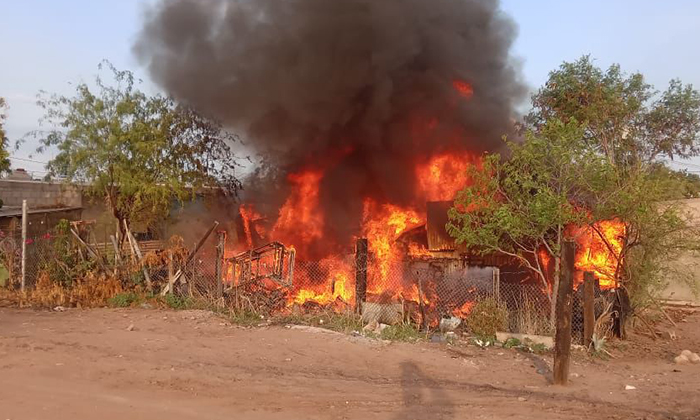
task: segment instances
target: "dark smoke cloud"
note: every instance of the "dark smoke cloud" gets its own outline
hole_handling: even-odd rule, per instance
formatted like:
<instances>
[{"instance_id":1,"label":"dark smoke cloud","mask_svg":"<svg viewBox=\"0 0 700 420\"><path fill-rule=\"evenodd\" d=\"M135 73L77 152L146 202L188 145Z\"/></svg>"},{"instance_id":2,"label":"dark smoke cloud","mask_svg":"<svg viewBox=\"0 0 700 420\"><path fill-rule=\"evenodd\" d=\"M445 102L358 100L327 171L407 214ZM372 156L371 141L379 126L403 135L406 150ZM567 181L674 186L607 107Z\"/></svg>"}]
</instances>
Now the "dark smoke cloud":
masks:
<instances>
[{"instance_id":1,"label":"dark smoke cloud","mask_svg":"<svg viewBox=\"0 0 700 420\"><path fill-rule=\"evenodd\" d=\"M414 163L425 156L444 150L492 150L500 145L500 138L511 129L514 107L522 101L525 90L509 51L517 31L514 23L500 11L499 1L487 0L165 0L156 5L147 15L145 26L133 50L143 65L147 66L154 80L173 96L243 132L257 152L265 153L281 168L290 172L310 163L322 164L328 155L351 149L325 176L322 197L326 213L337 218L328 229L342 229L357 223L362 196L370 195L401 205L414 199ZM468 100L460 97L453 85L454 80L464 80L473 86L473 97Z\"/></svg>"}]
</instances>

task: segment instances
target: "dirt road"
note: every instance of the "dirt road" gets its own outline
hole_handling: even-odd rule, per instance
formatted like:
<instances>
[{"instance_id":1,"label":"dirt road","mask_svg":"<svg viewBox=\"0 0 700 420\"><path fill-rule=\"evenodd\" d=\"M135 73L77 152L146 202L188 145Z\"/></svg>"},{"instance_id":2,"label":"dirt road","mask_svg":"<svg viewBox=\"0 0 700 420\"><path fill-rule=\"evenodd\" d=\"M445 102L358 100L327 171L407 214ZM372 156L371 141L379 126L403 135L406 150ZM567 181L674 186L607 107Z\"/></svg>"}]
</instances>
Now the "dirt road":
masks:
<instances>
[{"instance_id":1,"label":"dirt road","mask_svg":"<svg viewBox=\"0 0 700 420\"><path fill-rule=\"evenodd\" d=\"M583 419L700 419L700 365L678 367L670 362L675 349L596 362L579 357L572 367L572 384L566 388L549 386L545 371L551 360L503 349L482 350L474 347L449 347L444 344L413 344L389 343L316 330L273 327L246 329L233 326L206 312L194 311L126 310L70 310L58 313L0 308L0 419L22 420L101 419L172 419ZM688 345L700 345L700 322L697 316L679 327ZM636 386L636 390L624 390L626 385Z\"/></svg>"}]
</instances>

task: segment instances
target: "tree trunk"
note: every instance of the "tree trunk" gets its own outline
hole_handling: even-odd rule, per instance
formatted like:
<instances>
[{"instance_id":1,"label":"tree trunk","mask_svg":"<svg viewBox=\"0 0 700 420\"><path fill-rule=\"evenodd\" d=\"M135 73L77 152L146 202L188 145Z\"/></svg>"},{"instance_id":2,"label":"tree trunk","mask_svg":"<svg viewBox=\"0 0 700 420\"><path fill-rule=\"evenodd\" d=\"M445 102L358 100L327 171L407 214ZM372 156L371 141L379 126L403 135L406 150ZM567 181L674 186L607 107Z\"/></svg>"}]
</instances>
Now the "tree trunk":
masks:
<instances>
[{"instance_id":1,"label":"tree trunk","mask_svg":"<svg viewBox=\"0 0 700 420\"><path fill-rule=\"evenodd\" d=\"M550 304L550 325L551 331L554 331L556 323L556 316L555 311L560 282L561 268L561 259L558 255L554 258L555 262L555 267L554 274L552 282L552 290Z\"/></svg>"},{"instance_id":2,"label":"tree trunk","mask_svg":"<svg viewBox=\"0 0 700 420\"><path fill-rule=\"evenodd\" d=\"M571 337L572 306L573 298L573 281L575 266L575 250L576 244L572 241L566 241L561 251L563 257L562 280L556 299L556 324L553 371L553 380L555 385L566 385L568 381L570 359Z\"/></svg>"},{"instance_id":3,"label":"tree trunk","mask_svg":"<svg viewBox=\"0 0 700 420\"><path fill-rule=\"evenodd\" d=\"M584 318L584 332L583 336L584 340L584 346L590 348L594 331L595 323L595 310L594 306L595 294L595 275L591 272L585 272L584 277L583 312Z\"/></svg>"},{"instance_id":4,"label":"tree trunk","mask_svg":"<svg viewBox=\"0 0 700 420\"><path fill-rule=\"evenodd\" d=\"M559 254L554 256L555 263L553 281L550 305L550 328L554 331L556 319L555 316L556 302L558 294L560 282L561 273L562 237L562 227L558 225L557 234L557 241L556 246L558 250Z\"/></svg>"}]
</instances>

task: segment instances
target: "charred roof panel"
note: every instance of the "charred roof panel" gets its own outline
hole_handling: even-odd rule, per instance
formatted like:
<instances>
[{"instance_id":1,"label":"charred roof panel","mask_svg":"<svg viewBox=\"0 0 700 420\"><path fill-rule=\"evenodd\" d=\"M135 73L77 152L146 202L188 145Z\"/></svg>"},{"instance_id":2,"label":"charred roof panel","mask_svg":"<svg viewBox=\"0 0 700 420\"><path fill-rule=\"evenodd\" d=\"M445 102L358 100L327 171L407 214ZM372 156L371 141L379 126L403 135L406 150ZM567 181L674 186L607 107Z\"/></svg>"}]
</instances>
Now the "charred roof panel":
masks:
<instances>
[{"instance_id":1,"label":"charred roof panel","mask_svg":"<svg viewBox=\"0 0 700 420\"><path fill-rule=\"evenodd\" d=\"M447 212L453 205L453 201L441 201L437 202L427 202L427 235L428 249L431 251L449 251L457 249L454 239L446 232L446 225L449 221Z\"/></svg>"}]
</instances>

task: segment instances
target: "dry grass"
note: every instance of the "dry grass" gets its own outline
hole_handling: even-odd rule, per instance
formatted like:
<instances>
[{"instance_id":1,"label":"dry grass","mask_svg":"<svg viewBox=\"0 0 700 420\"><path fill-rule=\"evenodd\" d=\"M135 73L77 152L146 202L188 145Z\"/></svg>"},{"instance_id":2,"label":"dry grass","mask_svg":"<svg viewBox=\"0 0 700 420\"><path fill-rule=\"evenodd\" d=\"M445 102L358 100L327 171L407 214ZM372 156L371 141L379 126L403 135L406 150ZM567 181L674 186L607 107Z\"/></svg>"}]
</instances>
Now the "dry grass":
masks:
<instances>
[{"instance_id":1,"label":"dry grass","mask_svg":"<svg viewBox=\"0 0 700 420\"><path fill-rule=\"evenodd\" d=\"M58 306L73 307L77 306L86 307L94 307L105 306L110 298L124 291L120 282L115 277L98 276L90 272L82 279L77 281L71 286L64 286L51 280L46 272L42 272L39 277L35 288L26 292L5 290L1 293L3 300L20 307L47 307L52 308Z\"/></svg>"},{"instance_id":2,"label":"dry grass","mask_svg":"<svg viewBox=\"0 0 700 420\"><path fill-rule=\"evenodd\" d=\"M163 267L167 266L171 257L174 264L177 267L184 263L190 251L184 244L184 239L177 235L173 235L168 241L167 248L157 251L151 251L145 254L143 259L142 264L148 267Z\"/></svg>"},{"instance_id":3,"label":"dry grass","mask_svg":"<svg viewBox=\"0 0 700 420\"><path fill-rule=\"evenodd\" d=\"M612 316L612 303L608 303L605 309L601 315L596 319L594 327L594 335L601 338L609 338L612 334L613 321Z\"/></svg>"},{"instance_id":4,"label":"dry grass","mask_svg":"<svg viewBox=\"0 0 700 420\"><path fill-rule=\"evenodd\" d=\"M516 327L518 332L535 335L545 335L551 332L549 317L536 307L536 301L532 299L528 293L523 293L521 300L517 302L517 307L515 315L517 325Z\"/></svg>"}]
</instances>

